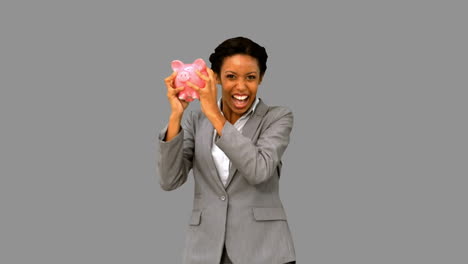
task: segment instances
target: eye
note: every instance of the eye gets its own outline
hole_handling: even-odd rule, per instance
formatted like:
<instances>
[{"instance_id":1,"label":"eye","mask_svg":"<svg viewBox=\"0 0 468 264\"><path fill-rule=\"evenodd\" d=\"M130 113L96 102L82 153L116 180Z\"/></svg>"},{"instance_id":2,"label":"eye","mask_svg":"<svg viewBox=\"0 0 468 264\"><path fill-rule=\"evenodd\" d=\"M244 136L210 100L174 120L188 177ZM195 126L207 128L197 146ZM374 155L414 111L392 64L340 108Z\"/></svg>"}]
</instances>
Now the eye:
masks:
<instances>
[{"instance_id":1,"label":"eye","mask_svg":"<svg viewBox=\"0 0 468 264\"><path fill-rule=\"evenodd\" d=\"M256 76L254 75L251 75L247 76L247 79L250 80L255 80L256 78Z\"/></svg>"},{"instance_id":2,"label":"eye","mask_svg":"<svg viewBox=\"0 0 468 264\"><path fill-rule=\"evenodd\" d=\"M227 74L226 77L228 79L234 79L235 77L235 75L233 74Z\"/></svg>"}]
</instances>

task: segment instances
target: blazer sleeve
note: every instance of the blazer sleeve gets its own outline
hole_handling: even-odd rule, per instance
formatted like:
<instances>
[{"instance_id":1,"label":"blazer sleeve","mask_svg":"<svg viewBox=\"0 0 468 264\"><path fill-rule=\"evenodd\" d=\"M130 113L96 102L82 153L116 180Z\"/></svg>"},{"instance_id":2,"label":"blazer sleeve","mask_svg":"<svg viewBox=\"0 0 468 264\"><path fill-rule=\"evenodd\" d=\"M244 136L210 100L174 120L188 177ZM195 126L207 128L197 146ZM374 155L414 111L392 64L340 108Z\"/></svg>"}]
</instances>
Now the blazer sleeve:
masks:
<instances>
[{"instance_id":1,"label":"blazer sleeve","mask_svg":"<svg viewBox=\"0 0 468 264\"><path fill-rule=\"evenodd\" d=\"M222 134L215 143L229 158L235 168L243 174L249 184L256 185L266 181L273 176L278 165L280 164L282 156L288 146L293 125L293 115L292 111L282 106L276 113L272 119L267 125L267 128L260 134L256 143L252 142L250 138L244 136L230 123L226 122L222 130Z\"/></svg>"},{"instance_id":2,"label":"blazer sleeve","mask_svg":"<svg viewBox=\"0 0 468 264\"><path fill-rule=\"evenodd\" d=\"M168 191L176 189L186 182L189 171L192 169L192 165L194 149L194 131L192 113L190 113L190 116L183 122L181 130L178 135L169 141L165 141L165 138L167 130L167 126L163 129L161 131L158 138L159 140L159 149L158 166L160 178L159 182L162 189Z\"/></svg>"}]
</instances>

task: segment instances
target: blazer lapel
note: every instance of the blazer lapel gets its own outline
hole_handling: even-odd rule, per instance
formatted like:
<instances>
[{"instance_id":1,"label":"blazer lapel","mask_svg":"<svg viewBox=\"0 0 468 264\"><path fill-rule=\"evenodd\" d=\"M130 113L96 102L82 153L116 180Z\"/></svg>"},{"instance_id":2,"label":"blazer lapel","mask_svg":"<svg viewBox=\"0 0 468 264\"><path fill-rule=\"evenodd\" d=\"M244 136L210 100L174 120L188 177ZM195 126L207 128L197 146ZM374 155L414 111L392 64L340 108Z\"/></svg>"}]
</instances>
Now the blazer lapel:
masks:
<instances>
[{"instance_id":1,"label":"blazer lapel","mask_svg":"<svg viewBox=\"0 0 468 264\"><path fill-rule=\"evenodd\" d=\"M254 113L252 115L249 119L244 126L242 130L242 135L243 135L249 138L253 141L255 133L260 124L260 123L267 112L268 108L268 107L260 98L260 101L257 106ZM226 188L227 188L231 182L233 177L237 171L237 169L232 166L231 166L229 171L229 175L225 189Z\"/></svg>"},{"instance_id":2,"label":"blazer lapel","mask_svg":"<svg viewBox=\"0 0 468 264\"><path fill-rule=\"evenodd\" d=\"M209 174L220 188L223 189L225 188L220 178L217 170L215 165L211 150L212 150L213 139L214 127L206 117L204 117L200 128L200 131L202 142L204 156L205 154L207 158L205 160L207 164L208 168L211 173L209 173Z\"/></svg>"}]
</instances>

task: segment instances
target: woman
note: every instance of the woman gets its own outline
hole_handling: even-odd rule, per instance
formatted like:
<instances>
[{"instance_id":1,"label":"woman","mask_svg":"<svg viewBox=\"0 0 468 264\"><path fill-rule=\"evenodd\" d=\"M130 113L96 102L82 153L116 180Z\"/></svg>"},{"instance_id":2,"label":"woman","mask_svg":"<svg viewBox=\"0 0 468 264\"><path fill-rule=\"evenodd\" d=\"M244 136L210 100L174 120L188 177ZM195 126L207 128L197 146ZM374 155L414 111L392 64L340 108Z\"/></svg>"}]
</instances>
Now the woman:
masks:
<instances>
[{"instance_id":1,"label":"woman","mask_svg":"<svg viewBox=\"0 0 468 264\"><path fill-rule=\"evenodd\" d=\"M184 263L191 264L216 264L220 263L251 264L272 264L295 263L295 251L285 212L279 197L279 181L282 163L281 158L289 142L289 138L293 123L293 113L285 107L268 106L257 97L257 91L267 68L266 63L268 57L264 48L251 40L243 37L224 40L209 58L212 69L208 69L208 76L197 73L206 83L205 87L188 84L199 93L201 111L192 112L185 116L183 126L181 122L188 103L178 99L177 95L183 88L172 87L176 72L165 79L167 94L171 109L168 126L159 134L159 158L158 162L161 188L168 191L177 188L186 182L189 171L193 171L195 186L193 207L185 244ZM221 84L222 90L221 98L217 101L217 84Z\"/></svg>"}]
</instances>

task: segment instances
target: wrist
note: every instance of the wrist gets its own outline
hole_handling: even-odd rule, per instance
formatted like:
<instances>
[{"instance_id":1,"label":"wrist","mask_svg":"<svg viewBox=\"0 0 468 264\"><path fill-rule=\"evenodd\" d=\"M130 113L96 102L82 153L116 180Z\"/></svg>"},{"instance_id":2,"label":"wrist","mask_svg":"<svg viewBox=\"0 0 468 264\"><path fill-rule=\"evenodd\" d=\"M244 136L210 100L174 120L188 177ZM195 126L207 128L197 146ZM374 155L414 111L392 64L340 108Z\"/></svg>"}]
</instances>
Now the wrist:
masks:
<instances>
[{"instance_id":1,"label":"wrist","mask_svg":"<svg viewBox=\"0 0 468 264\"><path fill-rule=\"evenodd\" d=\"M172 112L169 117L169 121L176 122L180 122L182 120L183 112L181 113L176 112Z\"/></svg>"},{"instance_id":2,"label":"wrist","mask_svg":"<svg viewBox=\"0 0 468 264\"><path fill-rule=\"evenodd\" d=\"M226 121L225 117L218 110L218 112L208 115L207 118L209 119L213 126L216 130L219 136L220 135L221 135L222 130Z\"/></svg>"},{"instance_id":3,"label":"wrist","mask_svg":"<svg viewBox=\"0 0 468 264\"><path fill-rule=\"evenodd\" d=\"M224 117L219 108L217 107L215 108L211 108L211 110L210 111L206 111L205 116L210 120L215 120L224 119Z\"/></svg>"}]
</instances>

